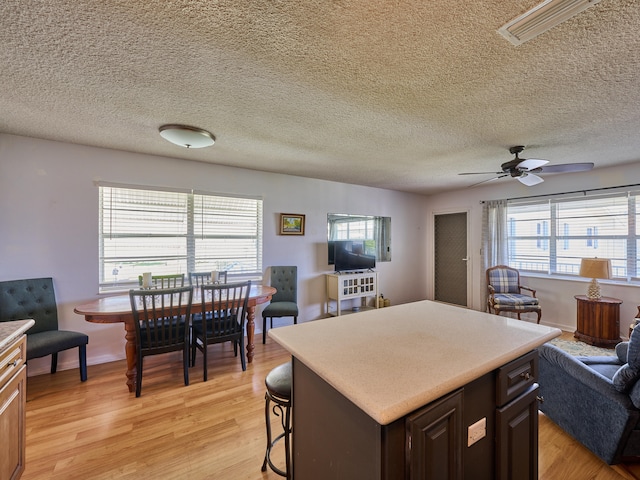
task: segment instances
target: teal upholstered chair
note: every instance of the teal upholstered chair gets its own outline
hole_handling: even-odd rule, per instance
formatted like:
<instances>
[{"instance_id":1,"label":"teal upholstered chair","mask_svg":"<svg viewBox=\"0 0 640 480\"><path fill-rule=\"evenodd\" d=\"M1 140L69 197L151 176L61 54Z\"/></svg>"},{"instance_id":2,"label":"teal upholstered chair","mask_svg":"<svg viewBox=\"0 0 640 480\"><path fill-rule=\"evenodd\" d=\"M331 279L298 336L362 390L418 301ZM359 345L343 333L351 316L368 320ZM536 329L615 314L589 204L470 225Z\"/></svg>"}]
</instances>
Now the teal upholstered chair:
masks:
<instances>
[{"instance_id":1,"label":"teal upholstered chair","mask_svg":"<svg viewBox=\"0 0 640 480\"><path fill-rule=\"evenodd\" d=\"M58 352L77 347L79 351L79 361L81 381L86 381L87 377L86 354L86 346L88 342L88 336L80 332L59 330L57 308L52 278L35 278L0 282L0 321L10 321L24 319L33 319L36 324L27 331L27 360L51 355L51 374L55 373L57 369L57 360Z\"/></svg>"},{"instance_id":2,"label":"teal upholstered chair","mask_svg":"<svg viewBox=\"0 0 640 480\"><path fill-rule=\"evenodd\" d=\"M272 266L270 269L270 283L277 291L273 296L271 302L262 312L263 320L263 344L265 343L267 330L267 318L272 329L273 325L273 318L292 317L296 325L299 311L297 304L297 266Z\"/></svg>"}]
</instances>

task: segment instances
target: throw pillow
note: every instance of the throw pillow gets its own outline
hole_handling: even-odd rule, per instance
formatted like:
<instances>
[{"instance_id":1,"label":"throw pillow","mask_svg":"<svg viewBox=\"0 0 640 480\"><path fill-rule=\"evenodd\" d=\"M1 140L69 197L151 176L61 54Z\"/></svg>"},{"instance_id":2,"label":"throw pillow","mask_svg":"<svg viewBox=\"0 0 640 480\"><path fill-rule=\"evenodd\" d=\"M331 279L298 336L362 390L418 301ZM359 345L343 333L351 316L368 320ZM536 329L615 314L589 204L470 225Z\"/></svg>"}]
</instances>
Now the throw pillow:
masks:
<instances>
[{"instance_id":1,"label":"throw pillow","mask_svg":"<svg viewBox=\"0 0 640 480\"><path fill-rule=\"evenodd\" d=\"M626 363L615 373L612 379L614 387L617 390L624 393L631 389L635 383L640 377L640 329L633 329L628 345Z\"/></svg>"},{"instance_id":2,"label":"throw pillow","mask_svg":"<svg viewBox=\"0 0 640 480\"><path fill-rule=\"evenodd\" d=\"M615 347L616 354L620 363L623 364L627 363L628 352L628 348L629 342L619 342Z\"/></svg>"}]
</instances>

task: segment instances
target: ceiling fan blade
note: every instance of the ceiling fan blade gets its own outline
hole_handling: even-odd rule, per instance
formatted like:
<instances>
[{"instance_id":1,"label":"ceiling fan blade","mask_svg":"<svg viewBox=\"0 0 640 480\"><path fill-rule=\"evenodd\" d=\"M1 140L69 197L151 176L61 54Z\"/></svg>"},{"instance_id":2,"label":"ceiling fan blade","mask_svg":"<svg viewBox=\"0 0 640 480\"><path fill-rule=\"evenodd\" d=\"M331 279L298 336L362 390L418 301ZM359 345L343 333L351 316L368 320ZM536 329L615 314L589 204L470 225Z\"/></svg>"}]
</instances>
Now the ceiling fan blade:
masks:
<instances>
[{"instance_id":1,"label":"ceiling fan blade","mask_svg":"<svg viewBox=\"0 0 640 480\"><path fill-rule=\"evenodd\" d=\"M536 175L529 173L523 172L522 176L517 177L517 180L527 186L533 186L543 182L544 180L540 177Z\"/></svg>"},{"instance_id":2,"label":"ceiling fan blade","mask_svg":"<svg viewBox=\"0 0 640 480\"><path fill-rule=\"evenodd\" d=\"M500 175L504 173L505 172L467 172L463 173L459 173L458 175L470 175L485 174Z\"/></svg>"},{"instance_id":3,"label":"ceiling fan blade","mask_svg":"<svg viewBox=\"0 0 640 480\"><path fill-rule=\"evenodd\" d=\"M480 182L472 184L467 188L470 188L483 184L497 180L504 177L509 176L504 174L499 176L484 180Z\"/></svg>"},{"instance_id":4,"label":"ceiling fan blade","mask_svg":"<svg viewBox=\"0 0 640 480\"><path fill-rule=\"evenodd\" d=\"M594 163L586 162L588 163L559 164L541 167L536 173L561 173L578 172L591 170L594 166Z\"/></svg>"},{"instance_id":5,"label":"ceiling fan blade","mask_svg":"<svg viewBox=\"0 0 640 480\"><path fill-rule=\"evenodd\" d=\"M519 170L530 171L535 169L540 168L550 162L548 160L536 159L525 159L519 163L516 167Z\"/></svg>"}]
</instances>

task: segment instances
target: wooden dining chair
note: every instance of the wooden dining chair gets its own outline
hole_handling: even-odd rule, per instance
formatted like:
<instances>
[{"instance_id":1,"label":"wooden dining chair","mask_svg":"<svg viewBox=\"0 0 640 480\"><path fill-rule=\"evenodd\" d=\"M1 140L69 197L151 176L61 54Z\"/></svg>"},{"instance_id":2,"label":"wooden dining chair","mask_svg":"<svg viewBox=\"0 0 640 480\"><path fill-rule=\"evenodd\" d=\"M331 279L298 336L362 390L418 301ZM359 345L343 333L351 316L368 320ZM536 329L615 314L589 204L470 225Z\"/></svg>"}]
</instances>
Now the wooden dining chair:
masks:
<instances>
[{"instance_id":1,"label":"wooden dining chair","mask_svg":"<svg viewBox=\"0 0 640 480\"><path fill-rule=\"evenodd\" d=\"M143 360L145 356L183 350L184 384L189 385L188 369L189 365L189 329L193 297L193 290L191 286L173 288L159 289L130 290L129 295L136 333L137 361L136 398L140 396L142 380Z\"/></svg>"},{"instance_id":2,"label":"wooden dining chair","mask_svg":"<svg viewBox=\"0 0 640 480\"><path fill-rule=\"evenodd\" d=\"M212 272L191 272L189 275L191 285L195 287L199 287L204 284L208 284L211 283L211 276ZM218 271L218 283L227 283L228 279L228 271Z\"/></svg>"},{"instance_id":3,"label":"wooden dining chair","mask_svg":"<svg viewBox=\"0 0 640 480\"><path fill-rule=\"evenodd\" d=\"M208 362L207 353L208 344L223 343L229 341L233 342L234 353L237 357L239 346L242 370L246 371L246 365L244 341L244 318L246 314L251 285L251 281L244 282L221 284L208 284L200 286L201 302L197 317L194 317L191 329L191 365L195 365L196 349L200 350L203 354L203 378L206 382L208 377L207 366Z\"/></svg>"},{"instance_id":4,"label":"wooden dining chair","mask_svg":"<svg viewBox=\"0 0 640 480\"><path fill-rule=\"evenodd\" d=\"M183 287L185 283L185 274L183 273L181 274L155 275L152 275L152 288L158 288L162 289L171 288L176 288ZM139 275L138 279L139 281L139 285L142 286L143 284L143 276Z\"/></svg>"}]
</instances>

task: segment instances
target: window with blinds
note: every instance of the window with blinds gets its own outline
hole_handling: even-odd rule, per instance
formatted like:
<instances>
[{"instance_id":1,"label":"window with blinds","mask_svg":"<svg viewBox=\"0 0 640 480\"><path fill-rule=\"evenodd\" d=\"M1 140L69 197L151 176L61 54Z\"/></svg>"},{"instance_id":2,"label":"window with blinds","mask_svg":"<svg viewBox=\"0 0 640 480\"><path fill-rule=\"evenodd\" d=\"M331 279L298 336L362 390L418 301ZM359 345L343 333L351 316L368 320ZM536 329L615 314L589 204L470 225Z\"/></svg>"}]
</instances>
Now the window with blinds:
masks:
<instances>
[{"instance_id":1,"label":"window with blinds","mask_svg":"<svg viewBox=\"0 0 640 480\"><path fill-rule=\"evenodd\" d=\"M640 236L638 232L640 192L628 191L614 194L586 196L576 198L553 198L509 201L507 207L507 222L509 265L520 270L549 274L578 275L581 259L592 257L607 258L611 260L613 277L622 280L637 280L640 275L640 261L638 254L640 247Z\"/></svg>"},{"instance_id":2,"label":"window with blinds","mask_svg":"<svg viewBox=\"0 0 640 480\"><path fill-rule=\"evenodd\" d=\"M100 250L99 257L100 291L109 291L127 289L138 285L138 276L150 271L153 275L184 273L188 279L189 272L229 271L229 279L262 279L262 199L235 197L175 191L167 191L99 185L99 224Z\"/></svg>"}]
</instances>

